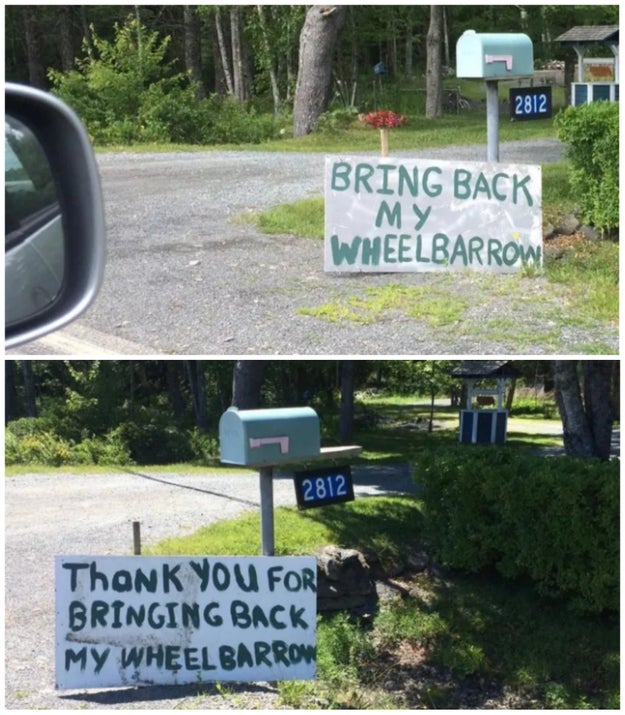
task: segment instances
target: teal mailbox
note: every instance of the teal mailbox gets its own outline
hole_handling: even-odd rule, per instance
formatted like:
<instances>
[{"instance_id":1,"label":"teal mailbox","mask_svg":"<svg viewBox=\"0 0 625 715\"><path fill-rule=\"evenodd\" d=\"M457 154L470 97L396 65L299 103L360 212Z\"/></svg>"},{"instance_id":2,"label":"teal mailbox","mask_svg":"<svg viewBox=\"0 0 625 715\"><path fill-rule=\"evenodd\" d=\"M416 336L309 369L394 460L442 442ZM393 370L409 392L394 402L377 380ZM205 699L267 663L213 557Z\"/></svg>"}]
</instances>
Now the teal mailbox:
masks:
<instances>
[{"instance_id":1,"label":"teal mailbox","mask_svg":"<svg viewBox=\"0 0 625 715\"><path fill-rule=\"evenodd\" d=\"M458 40L456 48L456 76L460 78L476 78L488 80L497 80L531 76L534 70L533 47L531 39L527 35L520 33L478 33L473 30L466 30Z\"/></svg>"},{"instance_id":2,"label":"teal mailbox","mask_svg":"<svg viewBox=\"0 0 625 715\"><path fill-rule=\"evenodd\" d=\"M245 410L230 408L221 416L219 426L220 452L220 460L225 463L250 466L276 465L319 456L321 452L319 419L317 413L310 407Z\"/></svg>"}]
</instances>

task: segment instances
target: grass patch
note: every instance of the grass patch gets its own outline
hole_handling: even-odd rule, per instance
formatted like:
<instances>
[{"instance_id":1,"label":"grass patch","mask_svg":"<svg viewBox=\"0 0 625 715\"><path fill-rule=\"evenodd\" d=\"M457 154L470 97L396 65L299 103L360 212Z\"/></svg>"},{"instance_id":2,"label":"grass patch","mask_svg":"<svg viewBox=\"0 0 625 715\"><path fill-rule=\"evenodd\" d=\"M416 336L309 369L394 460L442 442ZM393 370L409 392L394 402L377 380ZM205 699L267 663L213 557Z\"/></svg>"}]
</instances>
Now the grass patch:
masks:
<instances>
[{"instance_id":1,"label":"grass patch","mask_svg":"<svg viewBox=\"0 0 625 715\"><path fill-rule=\"evenodd\" d=\"M542 185L543 219L544 223L556 224L564 215L572 210L576 204L576 197L570 184L569 175L570 168L568 162L560 162L552 164L546 164L542 166Z\"/></svg>"},{"instance_id":2,"label":"grass patch","mask_svg":"<svg viewBox=\"0 0 625 715\"><path fill-rule=\"evenodd\" d=\"M581 318L610 321L617 324L619 315L619 246L617 242L607 240L592 242L580 240L573 242L561 258L545 261L545 272L550 281L566 285L572 294L574 303L571 314Z\"/></svg>"},{"instance_id":3,"label":"grass patch","mask_svg":"<svg viewBox=\"0 0 625 715\"><path fill-rule=\"evenodd\" d=\"M437 292L432 288L408 287L396 284L391 284L382 287L365 289L365 297L352 297L347 300L338 299L314 308L303 308L298 310L299 314L321 318L333 322L349 321L363 324L375 322L385 318L390 313L394 312L410 318L423 321L431 327L439 327L457 323L467 308L466 301L444 291Z\"/></svg>"},{"instance_id":4,"label":"grass patch","mask_svg":"<svg viewBox=\"0 0 625 715\"><path fill-rule=\"evenodd\" d=\"M363 126L355 120L345 128L313 133L303 137L293 138L289 129L282 137L259 143L247 144L197 145L160 143L124 145L114 145L96 148L98 153L118 153L122 152L145 153L226 151L261 151L339 153L365 151L379 151L379 135L377 131ZM429 148L453 145L486 144L486 119L485 110L456 114L448 114L436 119L427 119L423 116L410 115L408 126L392 132L390 144L393 152L400 150L425 150ZM534 138L554 138L556 134L551 119L528 122L500 122L500 141L526 140ZM478 93L478 100L484 96L483 91Z\"/></svg>"},{"instance_id":5,"label":"grass patch","mask_svg":"<svg viewBox=\"0 0 625 715\"><path fill-rule=\"evenodd\" d=\"M410 541L418 543L421 537L422 518L420 501L413 496L399 497L382 497L374 499L363 499L345 504L328 506L321 509L299 512L296 508L280 507L274 510L275 536L275 555L297 555L314 553L323 546L330 543L357 548L369 546L378 550L382 558L396 558ZM188 536L164 540L149 550L145 549L145 554L190 555L258 555L260 548L260 514L257 509L235 519L216 522ZM359 542L355 536L362 530L363 539ZM413 525L407 532L406 523Z\"/></svg>"},{"instance_id":6,"label":"grass patch","mask_svg":"<svg viewBox=\"0 0 625 715\"><path fill-rule=\"evenodd\" d=\"M253 221L262 232L270 234L290 234L307 237L323 239L324 233L324 200L319 198L308 198L289 204L277 206L261 214Z\"/></svg>"},{"instance_id":7,"label":"grass patch","mask_svg":"<svg viewBox=\"0 0 625 715\"><path fill-rule=\"evenodd\" d=\"M252 471L242 467L231 467L223 466L216 457L214 464L205 464L175 463L163 465L127 465L123 466L86 464L82 465L64 465L60 467L40 464L21 464L5 466L5 476L18 476L22 474L52 474L56 473L85 475L90 474L106 474L118 472L142 472L162 474L176 474L181 475L190 474L205 474L208 470L215 474L239 474L243 471Z\"/></svg>"}]
</instances>

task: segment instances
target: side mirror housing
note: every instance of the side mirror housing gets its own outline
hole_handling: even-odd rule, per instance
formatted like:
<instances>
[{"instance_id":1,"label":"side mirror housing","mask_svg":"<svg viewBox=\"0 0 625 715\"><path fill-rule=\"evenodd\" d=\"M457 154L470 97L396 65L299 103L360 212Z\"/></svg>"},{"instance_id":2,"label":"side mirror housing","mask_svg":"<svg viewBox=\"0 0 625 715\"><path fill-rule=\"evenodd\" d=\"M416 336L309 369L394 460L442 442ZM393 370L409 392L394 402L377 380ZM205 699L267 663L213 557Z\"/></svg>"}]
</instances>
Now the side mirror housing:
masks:
<instances>
[{"instance_id":1,"label":"side mirror housing","mask_svg":"<svg viewBox=\"0 0 625 715\"><path fill-rule=\"evenodd\" d=\"M30 87L7 83L5 87L5 348L12 348L65 326L79 316L93 301L102 282L105 262L105 233L104 212L98 170L87 132L75 113L54 96Z\"/></svg>"}]
</instances>

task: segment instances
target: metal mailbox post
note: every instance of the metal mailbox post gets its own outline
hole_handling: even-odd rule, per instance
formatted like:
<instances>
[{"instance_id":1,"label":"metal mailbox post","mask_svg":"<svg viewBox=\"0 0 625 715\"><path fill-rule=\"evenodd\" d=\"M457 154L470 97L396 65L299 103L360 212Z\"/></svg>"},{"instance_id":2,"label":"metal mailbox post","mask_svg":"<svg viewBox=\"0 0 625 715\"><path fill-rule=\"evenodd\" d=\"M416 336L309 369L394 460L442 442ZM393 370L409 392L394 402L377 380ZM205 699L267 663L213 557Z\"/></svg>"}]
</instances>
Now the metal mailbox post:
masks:
<instances>
[{"instance_id":1,"label":"metal mailbox post","mask_svg":"<svg viewBox=\"0 0 625 715\"><path fill-rule=\"evenodd\" d=\"M258 468L260 478L261 536L263 556L273 556L275 548L273 506L273 466L324 460L341 461L360 453L363 448L356 446L321 448L319 422L317 413L310 407L301 407L249 410L240 410L231 407L221 416L219 426L220 460L224 463Z\"/></svg>"},{"instance_id":2,"label":"metal mailbox post","mask_svg":"<svg viewBox=\"0 0 625 715\"><path fill-rule=\"evenodd\" d=\"M487 161L499 161L499 115L498 84L499 80L507 80L534 75L532 40L527 35L520 33L478 33L473 30L466 30L457 41L456 52L456 75L460 78L484 79L486 84L487 104Z\"/></svg>"}]
</instances>

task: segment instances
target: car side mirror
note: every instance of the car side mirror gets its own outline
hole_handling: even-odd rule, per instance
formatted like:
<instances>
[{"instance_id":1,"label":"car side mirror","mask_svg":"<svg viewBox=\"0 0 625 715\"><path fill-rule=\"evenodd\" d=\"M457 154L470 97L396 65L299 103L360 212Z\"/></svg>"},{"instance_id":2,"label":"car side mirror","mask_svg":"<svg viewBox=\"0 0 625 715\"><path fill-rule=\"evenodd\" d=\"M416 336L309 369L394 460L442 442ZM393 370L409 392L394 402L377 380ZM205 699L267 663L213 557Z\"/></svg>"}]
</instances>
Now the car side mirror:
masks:
<instances>
[{"instance_id":1,"label":"car side mirror","mask_svg":"<svg viewBox=\"0 0 625 715\"><path fill-rule=\"evenodd\" d=\"M105 259L105 234L104 213L97 165L86 130L73 111L52 95L29 87L10 83L5 85L5 349L39 338L66 325L80 315L93 301L102 282Z\"/></svg>"}]
</instances>

